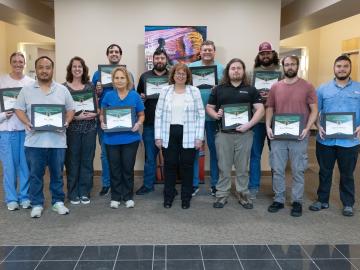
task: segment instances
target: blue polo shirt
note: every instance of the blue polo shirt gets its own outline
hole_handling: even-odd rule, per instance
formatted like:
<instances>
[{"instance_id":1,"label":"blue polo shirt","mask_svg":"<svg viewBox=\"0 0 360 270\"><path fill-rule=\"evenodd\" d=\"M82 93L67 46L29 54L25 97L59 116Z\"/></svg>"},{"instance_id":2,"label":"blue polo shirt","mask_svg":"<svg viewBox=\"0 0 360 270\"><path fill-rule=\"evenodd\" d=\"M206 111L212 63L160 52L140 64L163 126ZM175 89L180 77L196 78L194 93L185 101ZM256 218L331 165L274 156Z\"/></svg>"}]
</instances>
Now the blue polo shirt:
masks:
<instances>
[{"instance_id":1,"label":"blue polo shirt","mask_svg":"<svg viewBox=\"0 0 360 270\"><path fill-rule=\"evenodd\" d=\"M331 81L320 86L317 91L318 103L318 108L320 113L339 112L356 112L355 121L356 127L360 125L360 83L351 80L351 78L344 88L336 84L336 80L335 79ZM330 146L352 147L360 144L360 141L355 137L352 139L328 139L322 140L318 134L317 141L322 144Z\"/></svg>"},{"instance_id":2,"label":"blue polo shirt","mask_svg":"<svg viewBox=\"0 0 360 270\"><path fill-rule=\"evenodd\" d=\"M112 91L108 91L105 95L102 101L101 106L102 108L106 108L126 106L130 106L135 108L135 123L138 119L137 114L144 111L144 107L143 103L139 94L135 91L130 90L127 96L123 99L122 101L118 95L117 90L113 89ZM140 141L141 137L139 132L126 131L122 132L104 132L104 136L103 138L105 144L113 145L126 144L132 143L136 141Z\"/></svg>"}]
</instances>

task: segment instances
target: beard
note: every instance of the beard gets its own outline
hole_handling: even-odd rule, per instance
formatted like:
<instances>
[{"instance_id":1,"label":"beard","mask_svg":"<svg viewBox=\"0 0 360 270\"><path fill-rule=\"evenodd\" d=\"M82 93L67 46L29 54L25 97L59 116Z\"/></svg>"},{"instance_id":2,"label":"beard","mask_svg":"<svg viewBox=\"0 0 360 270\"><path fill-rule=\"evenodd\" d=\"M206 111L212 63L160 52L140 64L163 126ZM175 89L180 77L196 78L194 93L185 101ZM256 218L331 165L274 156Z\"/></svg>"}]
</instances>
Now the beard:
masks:
<instances>
[{"instance_id":1,"label":"beard","mask_svg":"<svg viewBox=\"0 0 360 270\"><path fill-rule=\"evenodd\" d=\"M166 63L165 65L161 63L157 63L155 64L154 65L154 69L160 72L164 71L166 68Z\"/></svg>"},{"instance_id":2,"label":"beard","mask_svg":"<svg viewBox=\"0 0 360 270\"><path fill-rule=\"evenodd\" d=\"M341 81L346 80L350 77L350 73L342 76L335 74L336 79Z\"/></svg>"},{"instance_id":3,"label":"beard","mask_svg":"<svg viewBox=\"0 0 360 270\"><path fill-rule=\"evenodd\" d=\"M289 70L285 72L284 73L285 77L289 78L293 78L297 76L298 70Z\"/></svg>"},{"instance_id":4,"label":"beard","mask_svg":"<svg viewBox=\"0 0 360 270\"><path fill-rule=\"evenodd\" d=\"M266 67L271 66L273 63L274 62L273 59L269 59L269 60L265 62L266 61L260 60L259 61L260 65Z\"/></svg>"}]
</instances>

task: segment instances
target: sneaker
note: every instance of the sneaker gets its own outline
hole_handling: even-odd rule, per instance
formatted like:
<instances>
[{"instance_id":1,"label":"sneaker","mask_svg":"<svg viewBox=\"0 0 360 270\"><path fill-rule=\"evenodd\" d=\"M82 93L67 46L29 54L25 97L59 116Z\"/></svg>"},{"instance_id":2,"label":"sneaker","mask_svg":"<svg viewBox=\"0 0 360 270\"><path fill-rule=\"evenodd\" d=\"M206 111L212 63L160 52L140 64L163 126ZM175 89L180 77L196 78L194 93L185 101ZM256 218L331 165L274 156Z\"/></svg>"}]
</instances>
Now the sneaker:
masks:
<instances>
[{"instance_id":1,"label":"sneaker","mask_svg":"<svg viewBox=\"0 0 360 270\"><path fill-rule=\"evenodd\" d=\"M196 196L196 195L199 191L199 187L194 186L192 192L192 196Z\"/></svg>"},{"instance_id":2,"label":"sneaker","mask_svg":"<svg viewBox=\"0 0 360 270\"><path fill-rule=\"evenodd\" d=\"M249 190L249 199L254 200L256 200L257 196L258 190L254 189L250 189L252 190Z\"/></svg>"},{"instance_id":3,"label":"sneaker","mask_svg":"<svg viewBox=\"0 0 360 270\"><path fill-rule=\"evenodd\" d=\"M284 208L284 204L282 203L281 203L274 201L268 208L268 212L274 213L279 211L280 209Z\"/></svg>"},{"instance_id":4,"label":"sneaker","mask_svg":"<svg viewBox=\"0 0 360 270\"><path fill-rule=\"evenodd\" d=\"M216 208L222 208L227 204L227 200L226 197L218 197L213 204L213 207Z\"/></svg>"},{"instance_id":5,"label":"sneaker","mask_svg":"<svg viewBox=\"0 0 360 270\"><path fill-rule=\"evenodd\" d=\"M136 203L132 200L127 200L125 203L126 208L134 208L135 204Z\"/></svg>"},{"instance_id":6,"label":"sneaker","mask_svg":"<svg viewBox=\"0 0 360 270\"><path fill-rule=\"evenodd\" d=\"M190 201L188 200L183 200L182 203L182 209L186 209L190 208Z\"/></svg>"},{"instance_id":7,"label":"sneaker","mask_svg":"<svg viewBox=\"0 0 360 270\"><path fill-rule=\"evenodd\" d=\"M247 194L242 192L239 193L239 198L238 200L239 204L243 206L246 209L251 209L253 208L253 204L251 200L249 199Z\"/></svg>"},{"instance_id":8,"label":"sneaker","mask_svg":"<svg viewBox=\"0 0 360 270\"><path fill-rule=\"evenodd\" d=\"M7 203L7 207L9 211L12 211L19 210L19 205L16 201L12 201L12 202Z\"/></svg>"},{"instance_id":9,"label":"sneaker","mask_svg":"<svg viewBox=\"0 0 360 270\"><path fill-rule=\"evenodd\" d=\"M354 215L353 210L354 209L350 206L345 206L342 211L343 216L345 216L350 217Z\"/></svg>"},{"instance_id":10,"label":"sneaker","mask_svg":"<svg viewBox=\"0 0 360 270\"><path fill-rule=\"evenodd\" d=\"M153 188L151 189L148 188L143 185L144 186L142 186L136 191L136 195L144 195L149 193L155 190Z\"/></svg>"},{"instance_id":11,"label":"sneaker","mask_svg":"<svg viewBox=\"0 0 360 270\"><path fill-rule=\"evenodd\" d=\"M216 190L217 192L216 187L217 186L211 186L210 190L210 194L211 196L215 196L216 194Z\"/></svg>"},{"instance_id":12,"label":"sneaker","mask_svg":"<svg viewBox=\"0 0 360 270\"><path fill-rule=\"evenodd\" d=\"M81 196L80 200L82 204L89 204L90 202L90 201L89 197L85 196Z\"/></svg>"},{"instance_id":13,"label":"sneaker","mask_svg":"<svg viewBox=\"0 0 360 270\"><path fill-rule=\"evenodd\" d=\"M43 207L41 206L34 206L31 211L31 214L30 214L32 218L40 218L42 214L43 211Z\"/></svg>"},{"instance_id":14,"label":"sneaker","mask_svg":"<svg viewBox=\"0 0 360 270\"><path fill-rule=\"evenodd\" d=\"M119 207L120 203L120 201L117 201L111 200L110 204L110 208L115 209L117 209Z\"/></svg>"},{"instance_id":15,"label":"sneaker","mask_svg":"<svg viewBox=\"0 0 360 270\"><path fill-rule=\"evenodd\" d=\"M291 216L296 217L300 217L302 214L302 204L298 202L294 202L292 203Z\"/></svg>"},{"instance_id":16,"label":"sneaker","mask_svg":"<svg viewBox=\"0 0 360 270\"><path fill-rule=\"evenodd\" d=\"M80 203L80 198L78 197L75 198L70 200L70 203L73 205L79 205Z\"/></svg>"},{"instance_id":17,"label":"sneaker","mask_svg":"<svg viewBox=\"0 0 360 270\"><path fill-rule=\"evenodd\" d=\"M110 192L110 187L102 187L101 191L99 193L100 196L104 196L109 194Z\"/></svg>"},{"instance_id":18,"label":"sneaker","mask_svg":"<svg viewBox=\"0 0 360 270\"><path fill-rule=\"evenodd\" d=\"M329 204L327 203L322 203L319 201L317 201L313 203L309 206L309 210L314 211L319 211L323 209L327 209L329 208Z\"/></svg>"},{"instance_id":19,"label":"sneaker","mask_svg":"<svg viewBox=\"0 0 360 270\"><path fill-rule=\"evenodd\" d=\"M20 205L21 205L23 209L30 209L31 208L31 204L30 200L25 200L21 202Z\"/></svg>"},{"instance_id":20,"label":"sneaker","mask_svg":"<svg viewBox=\"0 0 360 270\"><path fill-rule=\"evenodd\" d=\"M67 207L65 207L64 203L59 201L60 202L56 202L52 207L52 210L56 212L61 215L64 215L69 214L70 211L69 210Z\"/></svg>"}]
</instances>

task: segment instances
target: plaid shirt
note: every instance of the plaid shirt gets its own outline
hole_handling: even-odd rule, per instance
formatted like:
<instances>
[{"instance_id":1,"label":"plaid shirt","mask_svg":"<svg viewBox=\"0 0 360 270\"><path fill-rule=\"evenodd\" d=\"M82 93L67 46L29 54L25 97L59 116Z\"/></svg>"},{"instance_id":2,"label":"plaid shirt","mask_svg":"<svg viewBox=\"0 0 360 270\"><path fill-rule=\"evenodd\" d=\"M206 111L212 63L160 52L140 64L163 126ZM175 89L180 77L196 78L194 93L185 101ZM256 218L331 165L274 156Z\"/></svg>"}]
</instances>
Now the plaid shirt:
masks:
<instances>
[{"instance_id":1,"label":"plaid shirt","mask_svg":"<svg viewBox=\"0 0 360 270\"><path fill-rule=\"evenodd\" d=\"M205 113L199 89L196 87L190 85L186 85L183 132L183 148L195 148L195 139L204 140L204 131ZM169 85L164 88L159 97L155 113L155 139L161 139L163 147L168 148L170 129L172 110L172 98L174 91L174 85Z\"/></svg>"}]
</instances>

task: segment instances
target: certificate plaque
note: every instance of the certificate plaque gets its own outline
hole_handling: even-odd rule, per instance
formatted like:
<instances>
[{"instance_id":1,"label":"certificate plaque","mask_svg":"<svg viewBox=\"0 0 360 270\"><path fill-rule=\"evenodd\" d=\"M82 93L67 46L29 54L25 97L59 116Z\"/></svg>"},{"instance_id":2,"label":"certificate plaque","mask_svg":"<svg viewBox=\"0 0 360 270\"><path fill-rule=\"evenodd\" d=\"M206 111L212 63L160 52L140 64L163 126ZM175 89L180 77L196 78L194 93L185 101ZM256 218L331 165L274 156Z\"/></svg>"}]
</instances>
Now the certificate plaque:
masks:
<instances>
[{"instance_id":1,"label":"certificate plaque","mask_svg":"<svg viewBox=\"0 0 360 270\"><path fill-rule=\"evenodd\" d=\"M272 125L273 133L275 139L280 139L295 140L299 139L299 137L303 129L303 115L301 114L274 114L273 119Z\"/></svg>"},{"instance_id":2,"label":"certificate plaque","mask_svg":"<svg viewBox=\"0 0 360 270\"><path fill-rule=\"evenodd\" d=\"M162 88L168 85L168 77L166 76L153 76L155 77L150 77L146 78L145 87L145 94L147 98L158 98L159 95L162 90Z\"/></svg>"},{"instance_id":3,"label":"certificate plaque","mask_svg":"<svg viewBox=\"0 0 360 270\"><path fill-rule=\"evenodd\" d=\"M333 113L325 113L321 114L321 124L325 131L325 138L344 139L349 139L354 138L355 126L355 112L335 112Z\"/></svg>"},{"instance_id":4,"label":"certificate plaque","mask_svg":"<svg viewBox=\"0 0 360 270\"><path fill-rule=\"evenodd\" d=\"M112 85L112 80L111 75L113 70L117 67L125 67L126 69L126 65L98 65L98 69L100 76L100 81L102 86L105 87L111 87Z\"/></svg>"},{"instance_id":5,"label":"certificate plaque","mask_svg":"<svg viewBox=\"0 0 360 270\"><path fill-rule=\"evenodd\" d=\"M134 107L126 106L122 107L120 107L104 108L104 123L107 125L107 129L104 130L104 132L113 132L130 131L134 125L135 121L134 113L135 115Z\"/></svg>"},{"instance_id":6,"label":"certificate plaque","mask_svg":"<svg viewBox=\"0 0 360 270\"><path fill-rule=\"evenodd\" d=\"M65 129L64 125L65 121L65 105L51 104L31 104L31 121L34 130L41 131L46 131L63 130Z\"/></svg>"},{"instance_id":7,"label":"certificate plaque","mask_svg":"<svg viewBox=\"0 0 360 270\"><path fill-rule=\"evenodd\" d=\"M193 85L199 88L200 89L208 89L218 84L217 70L217 66L215 65L211 65L213 66L208 66L190 67L190 69L192 73L192 77Z\"/></svg>"},{"instance_id":8,"label":"certificate plaque","mask_svg":"<svg viewBox=\"0 0 360 270\"><path fill-rule=\"evenodd\" d=\"M82 112L96 112L96 103L95 92L86 90L84 91L71 91L71 94L75 103L75 109L76 115L80 114Z\"/></svg>"},{"instance_id":9,"label":"certificate plaque","mask_svg":"<svg viewBox=\"0 0 360 270\"><path fill-rule=\"evenodd\" d=\"M230 104L224 105L220 108L223 110L222 125L222 129L225 130L231 130L235 129L240 125L244 124L250 121L251 115L250 104L248 103L240 103L236 104Z\"/></svg>"},{"instance_id":10,"label":"certificate plaque","mask_svg":"<svg viewBox=\"0 0 360 270\"><path fill-rule=\"evenodd\" d=\"M269 91L272 85L277 82L281 79L282 73L279 71L254 71L253 78L253 85L257 90L262 91Z\"/></svg>"},{"instance_id":11,"label":"certificate plaque","mask_svg":"<svg viewBox=\"0 0 360 270\"><path fill-rule=\"evenodd\" d=\"M20 91L23 88L19 87L16 87L18 88L6 88L0 89L0 95L1 107L1 111L12 111L14 110L14 106L15 104Z\"/></svg>"}]
</instances>

